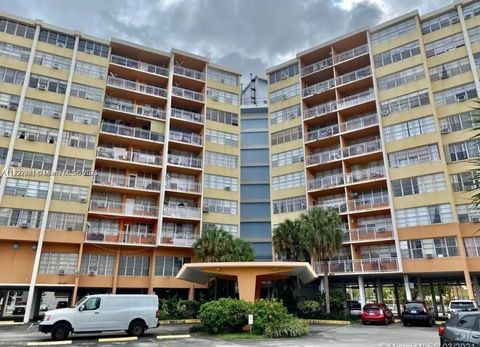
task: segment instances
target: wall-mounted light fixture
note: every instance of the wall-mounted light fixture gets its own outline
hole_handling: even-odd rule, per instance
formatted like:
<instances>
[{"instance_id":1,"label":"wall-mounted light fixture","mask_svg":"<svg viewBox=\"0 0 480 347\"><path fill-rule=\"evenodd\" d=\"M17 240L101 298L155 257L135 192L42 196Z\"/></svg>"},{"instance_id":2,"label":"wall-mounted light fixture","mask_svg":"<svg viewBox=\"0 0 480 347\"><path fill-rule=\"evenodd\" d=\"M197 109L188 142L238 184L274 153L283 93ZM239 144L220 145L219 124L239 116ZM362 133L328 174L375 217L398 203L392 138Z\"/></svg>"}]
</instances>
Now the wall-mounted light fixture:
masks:
<instances>
[{"instance_id":1,"label":"wall-mounted light fixture","mask_svg":"<svg viewBox=\"0 0 480 347\"><path fill-rule=\"evenodd\" d=\"M12 248L15 250L18 250L20 248L20 244L16 242L12 244Z\"/></svg>"}]
</instances>

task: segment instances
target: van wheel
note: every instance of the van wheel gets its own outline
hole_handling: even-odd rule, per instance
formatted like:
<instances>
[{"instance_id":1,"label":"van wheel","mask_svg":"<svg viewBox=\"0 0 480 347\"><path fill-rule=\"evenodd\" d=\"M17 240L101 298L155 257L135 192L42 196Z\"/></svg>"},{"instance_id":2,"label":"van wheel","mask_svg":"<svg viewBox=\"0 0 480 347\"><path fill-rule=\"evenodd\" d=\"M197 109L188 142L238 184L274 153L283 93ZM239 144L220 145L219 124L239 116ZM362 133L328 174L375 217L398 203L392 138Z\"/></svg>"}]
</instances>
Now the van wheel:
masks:
<instances>
[{"instance_id":1,"label":"van wheel","mask_svg":"<svg viewBox=\"0 0 480 347\"><path fill-rule=\"evenodd\" d=\"M132 336L141 336L144 334L145 330L145 324L143 321L139 320L135 320L131 322L129 327L128 334Z\"/></svg>"},{"instance_id":2,"label":"van wheel","mask_svg":"<svg viewBox=\"0 0 480 347\"><path fill-rule=\"evenodd\" d=\"M61 323L54 326L51 333L52 340L57 341L61 340L65 340L68 336L70 332L70 329L68 325L66 324Z\"/></svg>"}]
</instances>

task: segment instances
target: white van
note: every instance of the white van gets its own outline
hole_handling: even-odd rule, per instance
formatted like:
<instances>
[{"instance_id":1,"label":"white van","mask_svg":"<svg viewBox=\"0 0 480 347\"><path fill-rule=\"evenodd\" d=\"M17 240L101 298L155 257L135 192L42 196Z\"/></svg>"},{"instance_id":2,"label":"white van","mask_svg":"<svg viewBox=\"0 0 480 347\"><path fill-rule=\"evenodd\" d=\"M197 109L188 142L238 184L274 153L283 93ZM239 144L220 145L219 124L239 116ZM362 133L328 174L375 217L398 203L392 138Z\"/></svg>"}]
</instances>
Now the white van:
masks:
<instances>
[{"instance_id":1,"label":"white van","mask_svg":"<svg viewBox=\"0 0 480 347\"><path fill-rule=\"evenodd\" d=\"M62 340L67 338L70 333L86 333L108 331L125 330L129 335L138 336L142 335L147 329L157 327L159 314L158 307L158 297L155 295L122 295L100 294L98 295L90 295L85 297L77 303L75 307L59 309L45 312L44 320L39 324L39 331L46 334L50 332L53 340Z\"/></svg>"}]
</instances>

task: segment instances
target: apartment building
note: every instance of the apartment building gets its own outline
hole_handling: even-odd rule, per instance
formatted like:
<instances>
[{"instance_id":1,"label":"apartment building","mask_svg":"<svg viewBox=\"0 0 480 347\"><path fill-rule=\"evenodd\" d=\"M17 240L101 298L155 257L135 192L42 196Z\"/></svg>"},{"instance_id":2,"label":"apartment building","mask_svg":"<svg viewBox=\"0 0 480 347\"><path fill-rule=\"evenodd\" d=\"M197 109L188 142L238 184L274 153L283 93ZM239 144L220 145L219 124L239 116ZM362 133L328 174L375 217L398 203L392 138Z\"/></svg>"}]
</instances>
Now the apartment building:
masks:
<instances>
[{"instance_id":1,"label":"apartment building","mask_svg":"<svg viewBox=\"0 0 480 347\"><path fill-rule=\"evenodd\" d=\"M68 293L72 300L89 292L122 293L153 293L193 298L198 287L174 278L184 263L192 261L192 245L205 228L216 225L238 236L239 232L240 126L240 73L214 64L206 58L174 49L164 52L116 39L105 40L44 23L0 13L0 161L3 171L0 184L0 290L5 299L10 291L28 291L25 321L37 313L42 292L59 291Z\"/></svg>"},{"instance_id":2,"label":"apartment building","mask_svg":"<svg viewBox=\"0 0 480 347\"><path fill-rule=\"evenodd\" d=\"M343 248L327 263L334 285L358 288L361 301L365 303L365 289L375 290L378 300L383 300L383 287L392 286L395 292L404 291L407 298L422 298L424 290L443 300L442 292L445 286L456 287L458 297L480 298L477 275L480 271L480 238L478 234L480 215L471 203L472 190L479 187L474 175L471 160L480 156L478 139L471 139L478 125L474 109L480 90L479 78L480 58L480 1L457 1L451 5L421 16L415 11L375 27L351 33L301 52L293 59L267 70L269 82L269 99L272 219L273 226L315 206L334 209L342 217L344 233ZM317 264L317 270L320 276L324 269Z\"/></svg>"}]
</instances>

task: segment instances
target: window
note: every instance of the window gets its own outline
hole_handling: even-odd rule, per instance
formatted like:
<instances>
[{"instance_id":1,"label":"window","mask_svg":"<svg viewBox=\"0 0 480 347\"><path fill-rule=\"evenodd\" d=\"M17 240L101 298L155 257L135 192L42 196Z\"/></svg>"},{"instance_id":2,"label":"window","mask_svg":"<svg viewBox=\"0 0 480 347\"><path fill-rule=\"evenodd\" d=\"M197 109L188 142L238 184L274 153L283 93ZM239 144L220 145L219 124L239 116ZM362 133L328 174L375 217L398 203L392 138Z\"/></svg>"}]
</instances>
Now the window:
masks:
<instances>
[{"instance_id":1,"label":"window","mask_svg":"<svg viewBox=\"0 0 480 347\"><path fill-rule=\"evenodd\" d=\"M428 133L431 133L435 131L435 126L433 116L428 116L409 121L396 124L390 126L386 126L384 129L385 141L388 142L399 140Z\"/></svg>"},{"instance_id":2,"label":"window","mask_svg":"<svg viewBox=\"0 0 480 347\"><path fill-rule=\"evenodd\" d=\"M480 212L478 208L473 204L464 204L462 205L457 205L456 208L457 213L459 221L459 223L479 223L480 221Z\"/></svg>"},{"instance_id":3,"label":"window","mask_svg":"<svg viewBox=\"0 0 480 347\"><path fill-rule=\"evenodd\" d=\"M237 215L237 201L208 198L204 198L203 201L204 207L207 207L209 212L227 214L233 215Z\"/></svg>"},{"instance_id":4,"label":"window","mask_svg":"<svg viewBox=\"0 0 480 347\"><path fill-rule=\"evenodd\" d=\"M89 191L88 187L77 186L75 185L61 184L55 183L53 189L52 199L55 200L73 201L86 202Z\"/></svg>"},{"instance_id":5,"label":"window","mask_svg":"<svg viewBox=\"0 0 480 347\"><path fill-rule=\"evenodd\" d=\"M90 298L81 306L83 306L83 310L89 310L93 311L98 309L100 308L101 300L100 298Z\"/></svg>"},{"instance_id":6,"label":"window","mask_svg":"<svg viewBox=\"0 0 480 347\"><path fill-rule=\"evenodd\" d=\"M69 131L64 131L62 141L63 144L67 146L86 149L94 149L96 142L96 138L94 135L90 135L82 133Z\"/></svg>"},{"instance_id":7,"label":"window","mask_svg":"<svg viewBox=\"0 0 480 347\"><path fill-rule=\"evenodd\" d=\"M305 210L307 207L306 200L306 196L301 196L297 197L287 198L285 199L273 200L273 214L277 214L294 212L299 211Z\"/></svg>"},{"instance_id":8,"label":"window","mask_svg":"<svg viewBox=\"0 0 480 347\"><path fill-rule=\"evenodd\" d=\"M205 222L202 227L204 232L207 230L215 227L221 229L232 234L238 234L238 225L228 224L215 223L211 223Z\"/></svg>"},{"instance_id":9,"label":"window","mask_svg":"<svg viewBox=\"0 0 480 347\"><path fill-rule=\"evenodd\" d=\"M296 172L284 175L276 176L272 177L272 182L273 190L279 190L286 189L303 186L305 185L305 178L304 171L299 171L301 172Z\"/></svg>"},{"instance_id":10,"label":"window","mask_svg":"<svg viewBox=\"0 0 480 347\"><path fill-rule=\"evenodd\" d=\"M65 274L72 275L76 273L77 264L78 260L78 253L68 253L46 252L42 252L39 267L39 274Z\"/></svg>"},{"instance_id":11,"label":"window","mask_svg":"<svg viewBox=\"0 0 480 347\"><path fill-rule=\"evenodd\" d=\"M60 156L58 160L57 170L60 171L64 170L73 171L88 171L92 169L92 161L90 160L76 158L70 157Z\"/></svg>"},{"instance_id":12,"label":"window","mask_svg":"<svg viewBox=\"0 0 480 347\"><path fill-rule=\"evenodd\" d=\"M241 128L243 132L251 131L254 132L258 133L260 131L265 131L265 133L268 129L268 121L269 120L261 118L263 119L243 119L242 122Z\"/></svg>"},{"instance_id":13,"label":"window","mask_svg":"<svg viewBox=\"0 0 480 347\"><path fill-rule=\"evenodd\" d=\"M427 90L419 91L380 102L382 116L387 116L394 113L403 111L415 108L426 105L430 103Z\"/></svg>"},{"instance_id":14,"label":"window","mask_svg":"<svg viewBox=\"0 0 480 347\"><path fill-rule=\"evenodd\" d=\"M93 272L95 275L108 276L112 276L114 267L115 259L115 255L109 255L88 253L82 255L82 260L80 270L80 274L87 275Z\"/></svg>"},{"instance_id":15,"label":"window","mask_svg":"<svg viewBox=\"0 0 480 347\"><path fill-rule=\"evenodd\" d=\"M19 96L7 94L5 93L0 93L0 109L10 109L8 110L16 111L18 107L19 103Z\"/></svg>"},{"instance_id":16,"label":"window","mask_svg":"<svg viewBox=\"0 0 480 347\"><path fill-rule=\"evenodd\" d=\"M118 275L123 276L149 276L150 260L149 256L120 256Z\"/></svg>"},{"instance_id":17,"label":"window","mask_svg":"<svg viewBox=\"0 0 480 347\"><path fill-rule=\"evenodd\" d=\"M216 89L211 88L207 88L207 97L211 100L220 102L234 105L238 105L239 104L238 99L239 99L238 94L236 94Z\"/></svg>"},{"instance_id":18,"label":"window","mask_svg":"<svg viewBox=\"0 0 480 347\"><path fill-rule=\"evenodd\" d=\"M421 24L422 34L427 34L452 25L459 23L459 17L456 9L452 11L433 18L426 21Z\"/></svg>"},{"instance_id":19,"label":"window","mask_svg":"<svg viewBox=\"0 0 480 347\"><path fill-rule=\"evenodd\" d=\"M243 148L268 147L268 132L264 131L266 132L244 132L241 134L241 138L242 146ZM246 122L244 120L242 124Z\"/></svg>"},{"instance_id":20,"label":"window","mask_svg":"<svg viewBox=\"0 0 480 347\"><path fill-rule=\"evenodd\" d=\"M237 168L238 166L238 157L234 155L231 155L222 153L206 151L205 154L205 165L207 165L224 168Z\"/></svg>"},{"instance_id":21,"label":"window","mask_svg":"<svg viewBox=\"0 0 480 347\"><path fill-rule=\"evenodd\" d=\"M225 111L218 110L210 108L207 108L206 113L206 119L209 120L226 124L230 124L236 126L238 126L239 122L239 119L238 114Z\"/></svg>"},{"instance_id":22,"label":"window","mask_svg":"<svg viewBox=\"0 0 480 347\"><path fill-rule=\"evenodd\" d=\"M56 55L44 52L38 51L35 53L34 64L45 66L56 70L60 70L69 71L71 63L71 59Z\"/></svg>"},{"instance_id":23,"label":"window","mask_svg":"<svg viewBox=\"0 0 480 347\"><path fill-rule=\"evenodd\" d=\"M42 218L43 212L36 210L19 209L13 208L0 208L0 225L5 226L11 226L22 227L25 225L30 228L39 228Z\"/></svg>"},{"instance_id":24,"label":"window","mask_svg":"<svg viewBox=\"0 0 480 347\"><path fill-rule=\"evenodd\" d=\"M59 80L48 77L32 74L29 81L29 87L38 89L43 90L48 90L48 91L60 94L66 94L67 82L63 80Z\"/></svg>"},{"instance_id":25,"label":"window","mask_svg":"<svg viewBox=\"0 0 480 347\"><path fill-rule=\"evenodd\" d=\"M437 173L435 174L412 177L396 180L392 181L392 187L395 198L396 197L412 195L421 194L446 190L446 185L445 178L443 173Z\"/></svg>"},{"instance_id":26,"label":"window","mask_svg":"<svg viewBox=\"0 0 480 347\"><path fill-rule=\"evenodd\" d=\"M85 53L94 55L102 57L108 57L109 47L109 46L103 44L88 40L84 39L80 39L79 41L78 50Z\"/></svg>"},{"instance_id":27,"label":"window","mask_svg":"<svg viewBox=\"0 0 480 347\"><path fill-rule=\"evenodd\" d=\"M57 142L58 134L58 129L44 127L22 123L20 123L19 126L17 136L20 139L25 139L31 141L36 141L45 143L54 144Z\"/></svg>"},{"instance_id":28,"label":"window","mask_svg":"<svg viewBox=\"0 0 480 347\"><path fill-rule=\"evenodd\" d=\"M473 55L476 67L478 70L480 67L480 52L476 52L478 53L474 53Z\"/></svg>"},{"instance_id":29,"label":"window","mask_svg":"<svg viewBox=\"0 0 480 347\"><path fill-rule=\"evenodd\" d=\"M292 77L299 74L299 67L298 63L296 63L289 66L276 71L269 74L270 85L286 79L290 77Z\"/></svg>"},{"instance_id":30,"label":"window","mask_svg":"<svg viewBox=\"0 0 480 347\"><path fill-rule=\"evenodd\" d=\"M29 58L30 54L30 49L25 47L16 45L9 43L4 42L0 42L0 56L4 57L8 59L12 59L20 61L27 62ZM1 23L1 18L0 21Z\"/></svg>"},{"instance_id":31,"label":"window","mask_svg":"<svg viewBox=\"0 0 480 347\"><path fill-rule=\"evenodd\" d=\"M431 144L429 145L416 147L408 149L395 152L388 154L390 168L395 168L404 167L417 164L431 162L440 160L440 156L437 144Z\"/></svg>"},{"instance_id":32,"label":"window","mask_svg":"<svg viewBox=\"0 0 480 347\"><path fill-rule=\"evenodd\" d=\"M272 154L271 159L271 163L272 167L278 167L295 163L299 162L303 162L304 158L304 155L303 148L297 148L299 149L295 149L288 151L283 152L276 154Z\"/></svg>"},{"instance_id":33,"label":"window","mask_svg":"<svg viewBox=\"0 0 480 347\"><path fill-rule=\"evenodd\" d=\"M106 76L106 69L105 67L94 64L81 61L77 61L76 63L75 70L78 74L92 77L98 79L104 80Z\"/></svg>"},{"instance_id":34,"label":"window","mask_svg":"<svg viewBox=\"0 0 480 347\"><path fill-rule=\"evenodd\" d=\"M70 106L67 107L66 115L66 119L75 122L79 123L97 125L100 117L99 112L97 111Z\"/></svg>"},{"instance_id":35,"label":"window","mask_svg":"<svg viewBox=\"0 0 480 347\"><path fill-rule=\"evenodd\" d=\"M471 45L472 44L476 42L480 41L480 26L479 26L472 28L468 30L468 34L470 41Z\"/></svg>"},{"instance_id":36,"label":"window","mask_svg":"<svg viewBox=\"0 0 480 347\"><path fill-rule=\"evenodd\" d=\"M301 116L301 109L299 103L298 105L294 105L287 108L276 111L271 113L270 116L270 124L276 124L284 122Z\"/></svg>"},{"instance_id":37,"label":"window","mask_svg":"<svg viewBox=\"0 0 480 347\"><path fill-rule=\"evenodd\" d=\"M378 259L393 258L397 258L396 249L394 245L387 245L383 246L377 245L373 245L371 246L365 246L361 247L361 258L365 260L372 260L374 261Z\"/></svg>"},{"instance_id":38,"label":"window","mask_svg":"<svg viewBox=\"0 0 480 347\"><path fill-rule=\"evenodd\" d=\"M33 39L35 34L35 28L32 26L27 25L8 19L0 18L0 32L4 32L29 39Z\"/></svg>"},{"instance_id":39,"label":"window","mask_svg":"<svg viewBox=\"0 0 480 347\"><path fill-rule=\"evenodd\" d=\"M75 37L63 34L57 32L44 29L41 29L39 37L39 41L44 42L55 45L61 47L72 49L74 49L75 43Z\"/></svg>"},{"instance_id":40,"label":"window","mask_svg":"<svg viewBox=\"0 0 480 347\"><path fill-rule=\"evenodd\" d=\"M72 84L71 91L70 95L75 97L96 101L101 101L103 96L103 92L101 89L81 84L73 83Z\"/></svg>"},{"instance_id":41,"label":"window","mask_svg":"<svg viewBox=\"0 0 480 347\"><path fill-rule=\"evenodd\" d=\"M191 263L191 257L185 257L163 256L157 256L155 266L155 276L162 276L175 277L178 273L184 264Z\"/></svg>"},{"instance_id":42,"label":"window","mask_svg":"<svg viewBox=\"0 0 480 347\"><path fill-rule=\"evenodd\" d=\"M22 85L24 81L25 76L25 72L18 70L13 69L0 66L0 83L7 83L17 85Z\"/></svg>"},{"instance_id":43,"label":"window","mask_svg":"<svg viewBox=\"0 0 480 347\"><path fill-rule=\"evenodd\" d=\"M471 191L480 188L480 181L476 172L474 171L467 171L461 173L450 175L451 185L452 183L452 188L454 192Z\"/></svg>"},{"instance_id":44,"label":"window","mask_svg":"<svg viewBox=\"0 0 480 347\"><path fill-rule=\"evenodd\" d=\"M459 86L449 89L438 92L434 94L434 98L436 106L442 106L461 102L477 97L476 87L474 83L471 83Z\"/></svg>"},{"instance_id":45,"label":"window","mask_svg":"<svg viewBox=\"0 0 480 347\"><path fill-rule=\"evenodd\" d=\"M462 33L458 33L427 44L425 46L425 51L427 58L430 57L439 55L465 45L464 39Z\"/></svg>"},{"instance_id":46,"label":"window","mask_svg":"<svg viewBox=\"0 0 480 347\"><path fill-rule=\"evenodd\" d=\"M63 106L60 104L53 103L39 100L26 98L24 103L23 112L31 113L37 115L54 117L55 118L60 118L62 111Z\"/></svg>"},{"instance_id":47,"label":"window","mask_svg":"<svg viewBox=\"0 0 480 347\"><path fill-rule=\"evenodd\" d=\"M241 165L243 166L256 165L262 165L268 166L269 164L269 150L267 149L242 149L241 152ZM268 138L268 133L267 136Z\"/></svg>"},{"instance_id":48,"label":"window","mask_svg":"<svg viewBox=\"0 0 480 347\"><path fill-rule=\"evenodd\" d=\"M381 53L374 55L374 59L375 67L379 68L380 67L389 65L396 62L401 61L420 54L420 47L418 41L414 41Z\"/></svg>"},{"instance_id":49,"label":"window","mask_svg":"<svg viewBox=\"0 0 480 347\"><path fill-rule=\"evenodd\" d=\"M236 74L229 72L209 67L208 70L208 79L214 80L227 85L237 86L238 84L238 77Z\"/></svg>"},{"instance_id":50,"label":"window","mask_svg":"<svg viewBox=\"0 0 480 347\"><path fill-rule=\"evenodd\" d=\"M48 215L47 224L47 229L54 229L65 230L69 231L72 230L79 231L83 231L84 218L84 214L79 214L59 212L54 212L50 211Z\"/></svg>"},{"instance_id":51,"label":"window","mask_svg":"<svg viewBox=\"0 0 480 347\"><path fill-rule=\"evenodd\" d=\"M237 148L239 144L238 139L238 135L236 134L219 131L207 128L205 132L205 139L210 142L219 144L232 146Z\"/></svg>"},{"instance_id":52,"label":"window","mask_svg":"<svg viewBox=\"0 0 480 347\"><path fill-rule=\"evenodd\" d=\"M480 140L476 139L472 139L472 140L461 142L450 144L445 147L447 152L447 158L449 157L451 162L459 161L463 160L476 158L480 156Z\"/></svg>"},{"instance_id":53,"label":"window","mask_svg":"<svg viewBox=\"0 0 480 347\"><path fill-rule=\"evenodd\" d=\"M246 167L242 167L241 172L241 180L242 184L245 183L251 183L268 182L270 178L269 174L269 170L268 166L250 166Z\"/></svg>"},{"instance_id":54,"label":"window","mask_svg":"<svg viewBox=\"0 0 480 347\"><path fill-rule=\"evenodd\" d=\"M425 73L422 65L418 65L411 68L406 69L384 76L377 79L378 86L379 90L385 90L407 84L414 81L420 80L425 78Z\"/></svg>"},{"instance_id":55,"label":"window","mask_svg":"<svg viewBox=\"0 0 480 347\"><path fill-rule=\"evenodd\" d=\"M31 197L36 198L45 199L47 195L49 183L47 182L42 182L38 181L9 178L8 177L6 185L5 192L6 195L26 197Z\"/></svg>"},{"instance_id":56,"label":"window","mask_svg":"<svg viewBox=\"0 0 480 347\"><path fill-rule=\"evenodd\" d=\"M372 46L376 46L384 42L393 40L397 38L415 30L416 28L416 23L415 18L414 18L395 24L385 29L375 32L371 34L371 40Z\"/></svg>"},{"instance_id":57,"label":"window","mask_svg":"<svg viewBox=\"0 0 480 347\"><path fill-rule=\"evenodd\" d=\"M263 184L242 184L241 191L241 204L247 203L251 205L257 205L256 203L260 201L269 201L270 193L270 184ZM242 219L246 216L242 215ZM271 214L269 211L267 215ZM267 210L270 211L270 208Z\"/></svg>"},{"instance_id":58,"label":"window","mask_svg":"<svg viewBox=\"0 0 480 347\"><path fill-rule=\"evenodd\" d=\"M476 111L469 111L453 115L440 119L441 132L446 133L476 128L480 126L480 123L477 116L478 112Z\"/></svg>"},{"instance_id":59,"label":"window","mask_svg":"<svg viewBox=\"0 0 480 347\"><path fill-rule=\"evenodd\" d=\"M293 97L300 95L300 85L297 83L270 93L270 103L273 104L282 101L287 100Z\"/></svg>"},{"instance_id":60,"label":"window","mask_svg":"<svg viewBox=\"0 0 480 347\"><path fill-rule=\"evenodd\" d=\"M300 125L294 127L279 131L271 134L271 146L276 145L291 141L298 140L296 139L301 139L303 135L302 132L302 126Z\"/></svg>"},{"instance_id":61,"label":"window","mask_svg":"<svg viewBox=\"0 0 480 347\"><path fill-rule=\"evenodd\" d=\"M400 247L402 255L402 258L411 259L434 258L453 257L459 255L459 250L457 245L457 241L455 237L441 237L443 238L424 239L416 240L400 241Z\"/></svg>"},{"instance_id":62,"label":"window","mask_svg":"<svg viewBox=\"0 0 480 347\"><path fill-rule=\"evenodd\" d=\"M18 150L14 150L12 159L11 164L13 167L36 168L34 169L50 170L52 169L53 161L53 155L50 155L41 153L22 151Z\"/></svg>"},{"instance_id":63,"label":"window","mask_svg":"<svg viewBox=\"0 0 480 347\"><path fill-rule=\"evenodd\" d=\"M5 136L7 137L11 135L13 127L13 123L12 121L0 120L0 136Z\"/></svg>"},{"instance_id":64,"label":"window","mask_svg":"<svg viewBox=\"0 0 480 347\"><path fill-rule=\"evenodd\" d=\"M463 14L465 19L468 19L472 17L480 15L480 3L474 2L470 4L463 7Z\"/></svg>"},{"instance_id":65,"label":"window","mask_svg":"<svg viewBox=\"0 0 480 347\"><path fill-rule=\"evenodd\" d=\"M209 174L205 174L203 183L204 187L214 189L230 191L238 191L238 179L234 177L222 176Z\"/></svg>"},{"instance_id":66,"label":"window","mask_svg":"<svg viewBox=\"0 0 480 347\"><path fill-rule=\"evenodd\" d=\"M465 237L463 238L467 256L472 257L479 257L480 255L480 237Z\"/></svg>"},{"instance_id":67,"label":"window","mask_svg":"<svg viewBox=\"0 0 480 347\"><path fill-rule=\"evenodd\" d=\"M438 205L423 206L414 208L400 209L396 210L396 218L398 227L409 227L445 223L452 223L452 213L451 208L449 204L440 204Z\"/></svg>"},{"instance_id":68,"label":"window","mask_svg":"<svg viewBox=\"0 0 480 347\"><path fill-rule=\"evenodd\" d=\"M433 67L429 69L430 78L432 82L446 79L450 77L462 74L471 71L470 65L467 57L461 59L449 62L439 65Z\"/></svg>"}]
</instances>

